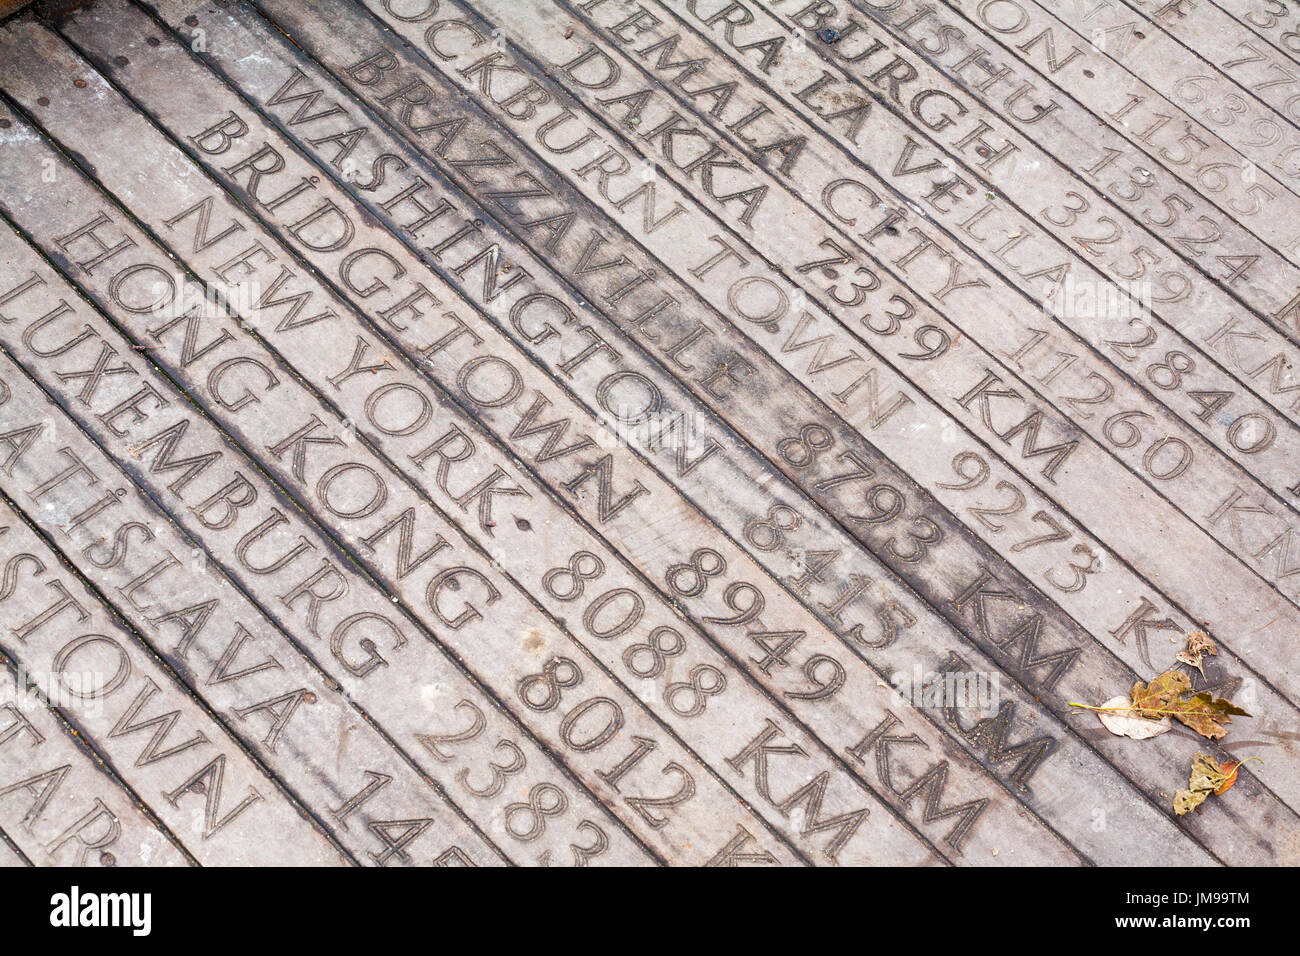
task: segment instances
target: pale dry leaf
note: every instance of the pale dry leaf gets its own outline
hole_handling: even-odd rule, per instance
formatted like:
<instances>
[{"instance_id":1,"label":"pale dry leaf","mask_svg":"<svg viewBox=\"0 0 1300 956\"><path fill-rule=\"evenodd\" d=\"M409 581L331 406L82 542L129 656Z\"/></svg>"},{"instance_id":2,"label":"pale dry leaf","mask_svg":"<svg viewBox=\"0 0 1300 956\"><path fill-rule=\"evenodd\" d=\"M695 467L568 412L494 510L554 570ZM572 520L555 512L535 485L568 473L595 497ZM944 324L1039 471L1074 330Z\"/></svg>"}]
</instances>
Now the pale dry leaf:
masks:
<instances>
[{"instance_id":1,"label":"pale dry leaf","mask_svg":"<svg viewBox=\"0 0 1300 956\"><path fill-rule=\"evenodd\" d=\"M1138 739L1146 739L1160 735L1171 729L1171 719L1167 716L1155 719L1145 717L1132 707L1132 703L1128 696L1117 696L1103 703L1097 713L1102 725L1113 734ZM1111 708L1127 708L1121 710Z\"/></svg>"}]
</instances>

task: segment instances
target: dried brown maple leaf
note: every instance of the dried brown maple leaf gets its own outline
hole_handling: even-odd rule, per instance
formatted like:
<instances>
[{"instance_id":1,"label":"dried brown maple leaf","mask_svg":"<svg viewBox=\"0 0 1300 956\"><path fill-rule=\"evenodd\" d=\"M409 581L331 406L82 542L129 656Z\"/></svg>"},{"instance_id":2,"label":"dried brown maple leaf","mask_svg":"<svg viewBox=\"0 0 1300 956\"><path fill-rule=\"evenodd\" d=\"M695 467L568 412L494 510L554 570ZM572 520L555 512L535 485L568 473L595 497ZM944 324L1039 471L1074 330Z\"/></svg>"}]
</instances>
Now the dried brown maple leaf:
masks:
<instances>
[{"instance_id":1,"label":"dried brown maple leaf","mask_svg":"<svg viewBox=\"0 0 1300 956\"><path fill-rule=\"evenodd\" d=\"M1172 716L1206 738L1211 739L1219 739L1226 735L1227 729L1224 725L1231 722L1232 716L1251 716L1247 711L1234 705L1226 699L1213 697L1210 693L1201 692L1186 700L1178 701L1174 707Z\"/></svg>"},{"instance_id":2,"label":"dried brown maple leaf","mask_svg":"<svg viewBox=\"0 0 1300 956\"><path fill-rule=\"evenodd\" d=\"M1203 654L1208 653L1212 656L1217 656L1217 645L1202 632L1196 631L1189 634L1188 641L1186 648L1176 654L1176 660L1194 667L1204 676L1202 661Z\"/></svg>"},{"instance_id":3,"label":"dried brown maple leaf","mask_svg":"<svg viewBox=\"0 0 1300 956\"><path fill-rule=\"evenodd\" d=\"M1134 684L1130 697L1135 708L1143 712L1143 716L1154 719L1170 712L1170 705L1191 690L1190 680L1184 672L1173 670L1167 670L1144 685L1141 681Z\"/></svg>"},{"instance_id":4,"label":"dried brown maple leaf","mask_svg":"<svg viewBox=\"0 0 1300 956\"><path fill-rule=\"evenodd\" d=\"M1144 717L1154 718L1168 714L1208 739L1219 739L1227 734L1225 724L1230 723L1233 716L1250 716L1247 712L1223 698L1216 698L1207 692L1198 693L1184 700L1184 695L1191 691L1190 679L1181 671L1168 670L1145 685L1141 682L1135 684L1130 695L1133 705Z\"/></svg>"}]
</instances>

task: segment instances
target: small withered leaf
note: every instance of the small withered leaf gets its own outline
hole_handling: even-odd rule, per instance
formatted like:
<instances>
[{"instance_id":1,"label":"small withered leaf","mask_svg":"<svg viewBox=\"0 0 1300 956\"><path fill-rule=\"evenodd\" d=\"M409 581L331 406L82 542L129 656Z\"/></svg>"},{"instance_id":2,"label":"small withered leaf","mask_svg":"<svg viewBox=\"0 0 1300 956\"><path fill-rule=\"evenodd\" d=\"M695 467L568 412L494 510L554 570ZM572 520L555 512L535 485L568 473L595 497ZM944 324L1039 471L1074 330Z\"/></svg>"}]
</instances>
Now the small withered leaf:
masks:
<instances>
[{"instance_id":1,"label":"small withered leaf","mask_svg":"<svg viewBox=\"0 0 1300 956\"><path fill-rule=\"evenodd\" d=\"M1179 790L1175 795L1173 803L1175 813L1180 816L1197 809L1211 794L1219 795L1223 793L1236 782L1240 761L1229 761L1221 764L1211 755L1199 753L1194 758L1189 777L1188 788Z\"/></svg>"},{"instance_id":2,"label":"small withered leaf","mask_svg":"<svg viewBox=\"0 0 1300 956\"><path fill-rule=\"evenodd\" d=\"M1213 656L1217 656L1217 645L1202 632L1196 631L1189 634L1186 648L1175 655L1176 660L1196 668L1204 676L1202 656L1207 653Z\"/></svg>"}]
</instances>

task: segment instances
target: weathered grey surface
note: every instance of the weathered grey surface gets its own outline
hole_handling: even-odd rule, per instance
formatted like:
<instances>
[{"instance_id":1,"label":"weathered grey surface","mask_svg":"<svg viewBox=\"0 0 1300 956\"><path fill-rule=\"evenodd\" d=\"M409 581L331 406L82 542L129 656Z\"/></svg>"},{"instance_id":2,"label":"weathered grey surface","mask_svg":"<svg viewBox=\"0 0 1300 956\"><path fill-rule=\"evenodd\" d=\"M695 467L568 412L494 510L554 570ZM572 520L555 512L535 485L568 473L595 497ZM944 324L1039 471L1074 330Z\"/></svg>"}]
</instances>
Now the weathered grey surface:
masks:
<instances>
[{"instance_id":1,"label":"weathered grey surface","mask_svg":"<svg viewBox=\"0 0 1300 956\"><path fill-rule=\"evenodd\" d=\"M0 830L0 867L11 868L29 867L32 863L8 842L9 838Z\"/></svg>"},{"instance_id":2,"label":"weathered grey surface","mask_svg":"<svg viewBox=\"0 0 1300 956\"><path fill-rule=\"evenodd\" d=\"M0 587L10 667L47 678L82 648L121 647L123 679L100 673L104 694L39 711L51 740L121 827L111 862L469 865L1105 865L1150 858L1176 866L1300 861L1300 550L1300 382L1300 93L1285 80L1300 50L1268 0L1200 1L1183 16L1143 2L798 3L350 0L103 0L75 11L21 13L0 27L0 475L6 583L55 567L84 600L60 607L38 587ZM1216 743L1183 728L1145 741L1113 736L1086 710L1171 667L1250 710ZM46 758L0 732L0 859L59 862L23 824ZM1233 790L1180 819L1170 801L1198 750L1248 762ZM1195 630L1218 642L1202 673L1174 659ZM190 787L221 752L222 791Z\"/></svg>"}]
</instances>

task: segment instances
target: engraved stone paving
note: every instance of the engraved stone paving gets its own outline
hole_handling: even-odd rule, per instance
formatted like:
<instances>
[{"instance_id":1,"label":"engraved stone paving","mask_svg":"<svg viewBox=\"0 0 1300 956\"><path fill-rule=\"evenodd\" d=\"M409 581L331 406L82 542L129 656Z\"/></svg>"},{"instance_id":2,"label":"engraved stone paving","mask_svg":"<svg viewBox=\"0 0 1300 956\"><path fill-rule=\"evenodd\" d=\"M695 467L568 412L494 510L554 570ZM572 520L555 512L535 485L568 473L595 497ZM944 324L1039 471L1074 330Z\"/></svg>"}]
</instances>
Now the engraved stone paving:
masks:
<instances>
[{"instance_id":1,"label":"engraved stone paving","mask_svg":"<svg viewBox=\"0 0 1300 956\"><path fill-rule=\"evenodd\" d=\"M1300 864L1300 22L1300 5L1269 0L42 0L0 24L0 866L940 866ZM1241 763L1231 788L1180 814L1195 755ZM1187 690L1135 711L1136 687L1172 670Z\"/></svg>"}]
</instances>

